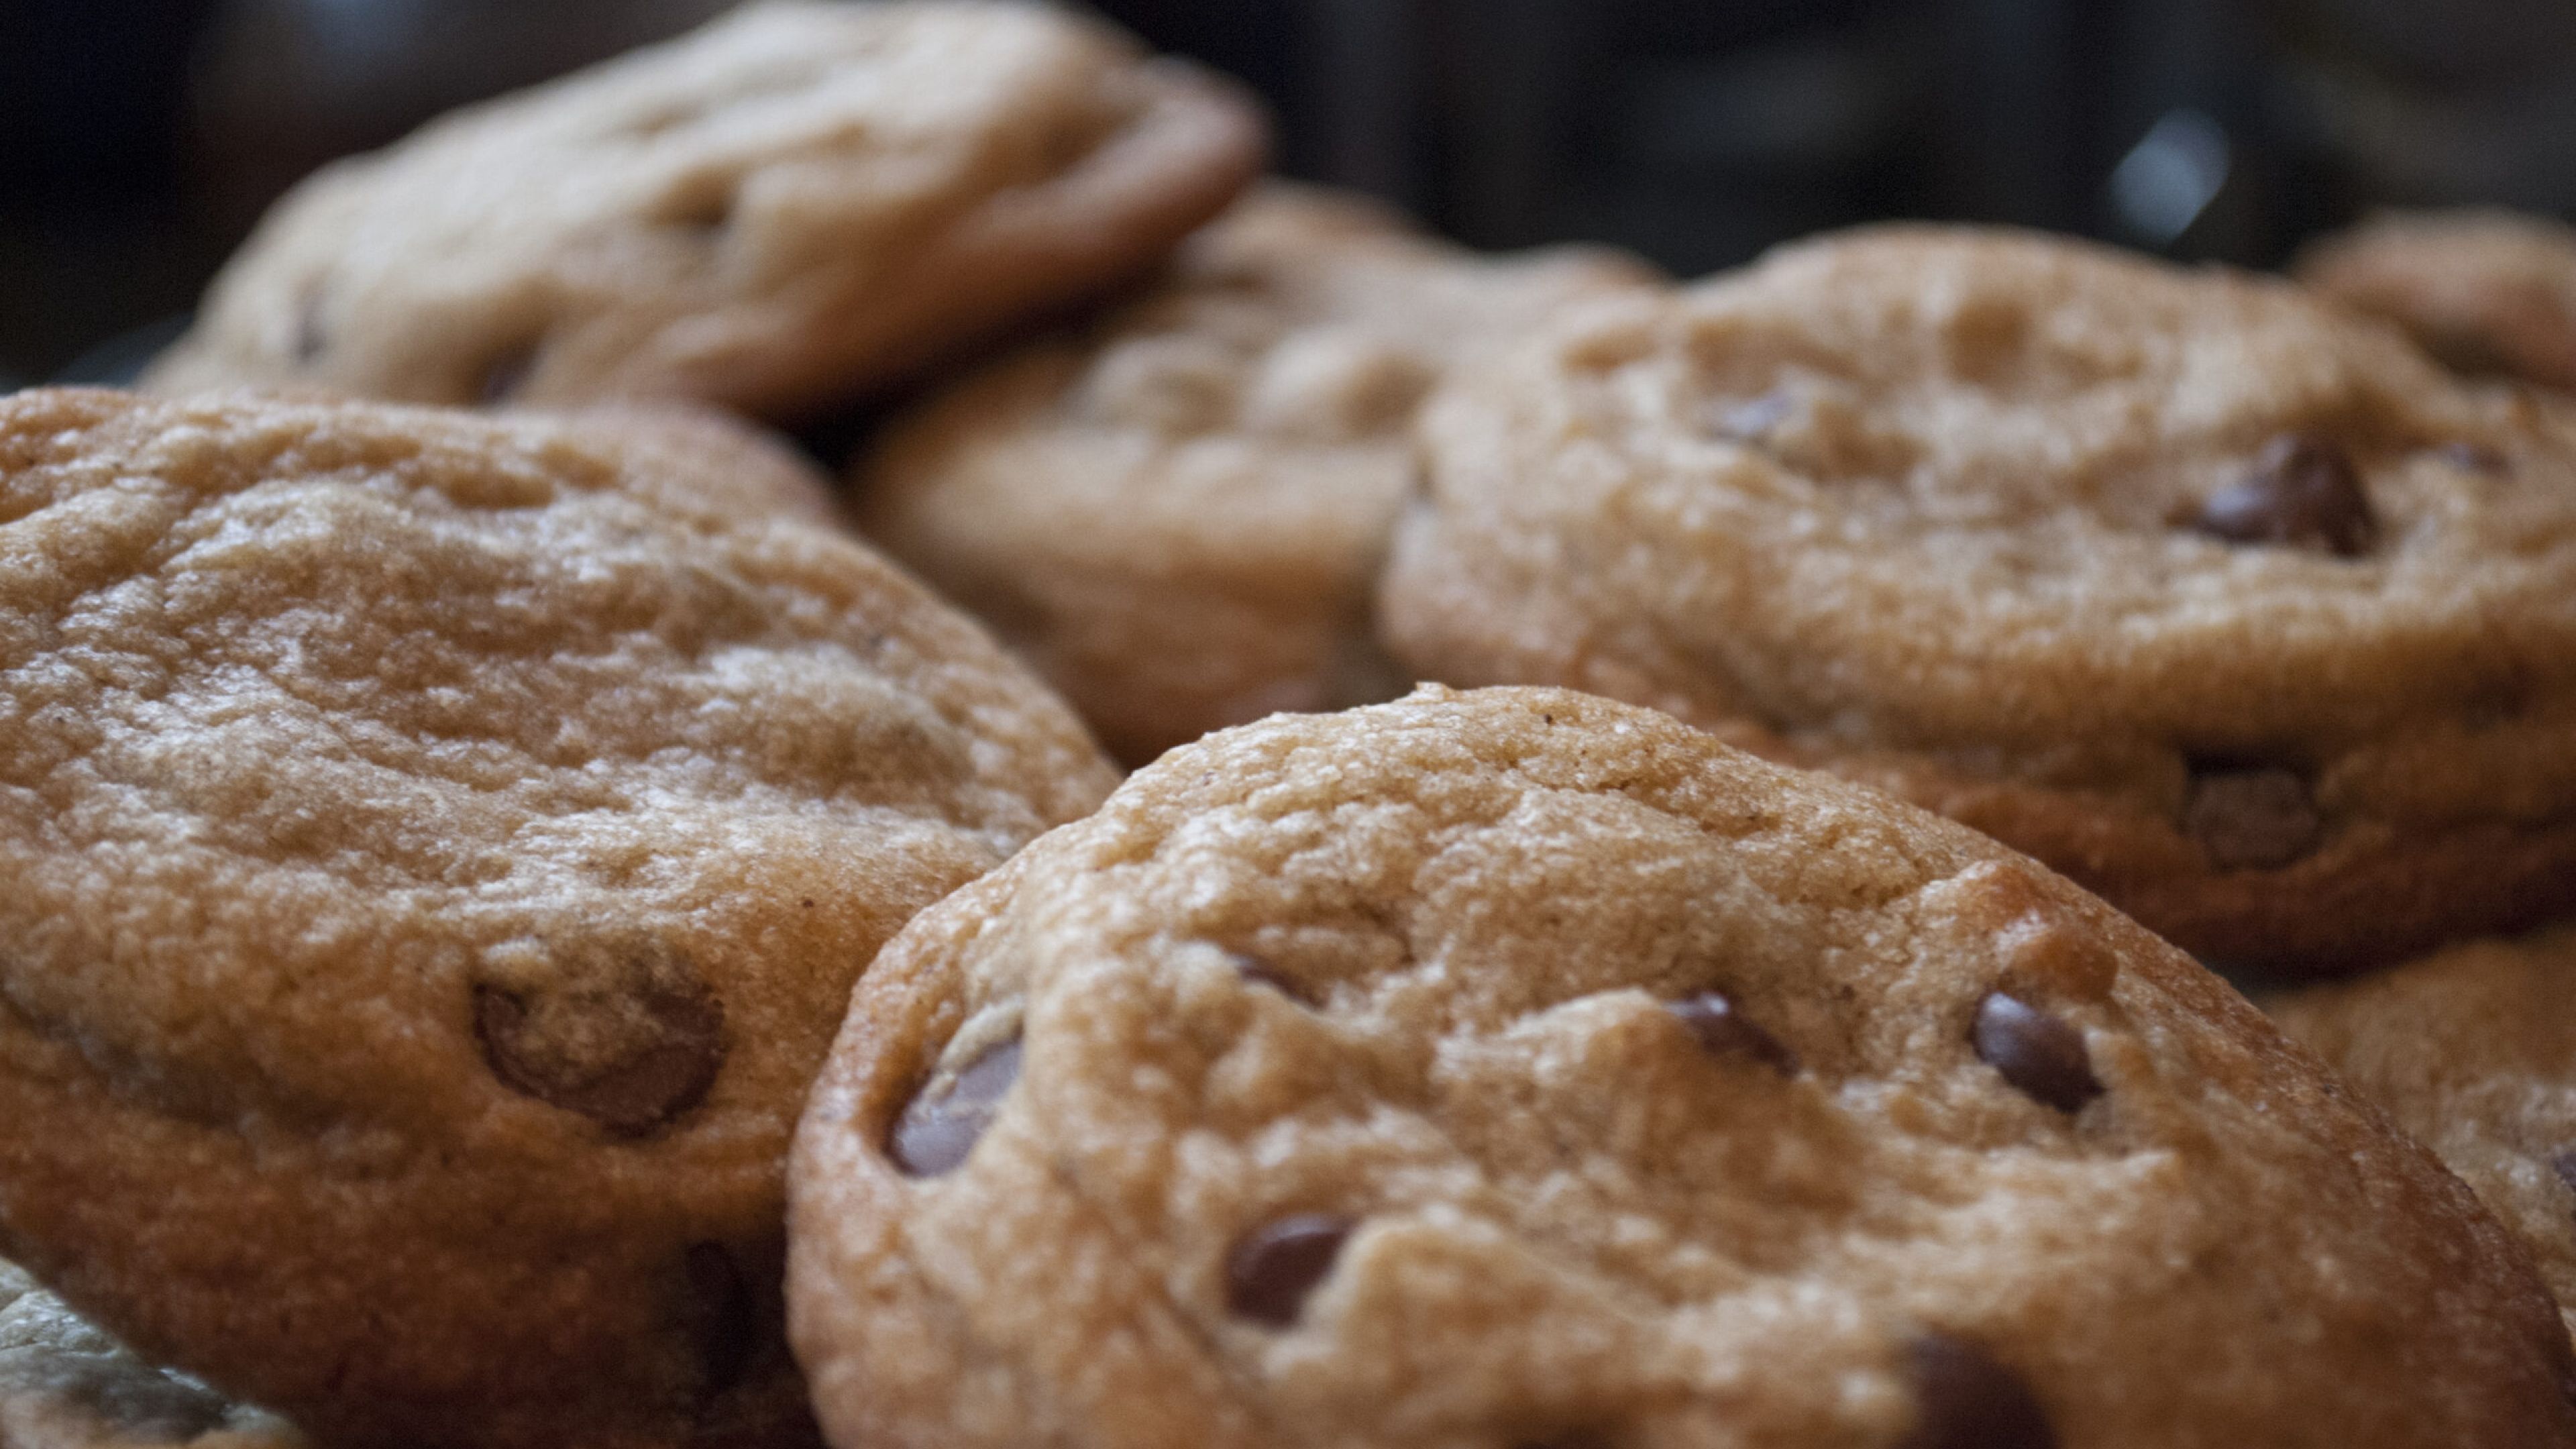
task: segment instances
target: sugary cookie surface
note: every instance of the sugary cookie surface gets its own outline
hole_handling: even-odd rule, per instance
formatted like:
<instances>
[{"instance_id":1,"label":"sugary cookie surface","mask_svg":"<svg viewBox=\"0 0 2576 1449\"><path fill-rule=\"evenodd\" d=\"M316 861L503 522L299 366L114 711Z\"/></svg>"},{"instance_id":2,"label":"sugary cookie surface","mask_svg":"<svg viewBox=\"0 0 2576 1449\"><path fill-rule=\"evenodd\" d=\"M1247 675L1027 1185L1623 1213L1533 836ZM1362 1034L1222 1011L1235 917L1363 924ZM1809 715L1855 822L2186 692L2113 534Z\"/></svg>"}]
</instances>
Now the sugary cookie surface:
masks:
<instances>
[{"instance_id":1,"label":"sugary cookie surface","mask_svg":"<svg viewBox=\"0 0 2576 1449\"><path fill-rule=\"evenodd\" d=\"M1075 703L1116 754L1136 764L1209 731L1278 710L1331 709L1391 697L1405 682L1375 647L1369 604L1393 519L1415 477L1409 432L1417 408L1443 373L1572 304L1648 288L1652 271L1613 251L1572 247L1500 258L1476 257L1412 231L1391 215L1351 198L1272 182L1191 240L1165 283L1077 336L1029 348L971 378L894 427L861 476L862 523L872 537L993 625Z\"/></svg>"},{"instance_id":2,"label":"sugary cookie surface","mask_svg":"<svg viewBox=\"0 0 2576 1449\"><path fill-rule=\"evenodd\" d=\"M2296 268L2300 281L2345 305L2392 322L2445 364L2465 373L2517 378L2562 391L2576 389L2576 231L2559 222L2500 211L2472 210L2385 214L2307 247Z\"/></svg>"},{"instance_id":3,"label":"sugary cookie surface","mask_svg":"<svg viewBox=\"0 0 2576 1449\"><path fill-rule=\"evenodd\" d=\"M1769 753L1883 784L2040 856L2196 952L2284 969L2335 969L2576 903L2576 414L2532 395L2460 385L2392 335L2277 282L2164 267L2087 245L2010 233L1891 227L1823 239L1671 297L1594 310L1435 399L1424 419L1431 496L1400 527L1382 612L1390 646L1417 674L1463 683L1561 683L1661 706Z\"/></svg>"},{"instance_id":4,"label":"sugary cookie surface","mask_svg":"<svg viewBox=\"0 0 2576 1449\"><path fill-rule=\"evenodd\" d=\"M2520 938L2464 942L2370 978L2274 996L2264 1003L2278 1024L2437 1153L2527 1245L2576 1333L2576 926L2560 926Z\"/></svg>"},{"instance_id":5,"label":"sugary cookie surface","mask_svg":"<svg viewBox=\"0 0 2576 1449\"><path fill-rule=\"evenodd\" d=\"M391 150L333 165L285 199L215 284L195 330L152 373L151 385L168 392L253 383L299 383L403 401L560 403L639 395L703 399L771 417L800 414L877 387L1031 312L1066 303L1145 268L1244 185L1261 164L1263 122L1230 85L1180 62L1151 60L1105 24L1018 0L917 0L914 4L777 3L751 6L692 35L437 122Z\"/></svg>"},{"instance_id":6,"label":"sugary cookie surface","mask_svg":"<svg viewBox=\"0 0 2576 1449\"><path fill-rule=\"evenodd\" d=\"M1067 711L975 629L821 517L819 483L784 454L717 423L628 415L499 418L387 407L32 391L0 402L0 1094L0 1245L106 1328L329 1439L366 1444L639 1445L795 1430L805 1410L775 1329L782 1148L853 978L911 913L1105 794L1113 775Z\"/></svg>"},{"instance_id":7,"label":"sugary cookie surface","mask_svg":"<svg viewBox=\"0 0 2576 1449\"><path fill-rule=\"evenodd\" d=\"M1870 791L1762 763L1655 713L1556 690L1434 691L1338 716L1274 718L1174 751L1074 824L919 917L864 981L801 1128L791 1174L791 1331L829 1438L854 1446L1340 1446L1808 1449L2559 1444L2576 1432L2567 1338L2526 1257L2423 1149L2394 1135L2211 975L2094 899L1990 841Z\"/></svg>"}]
</instances>

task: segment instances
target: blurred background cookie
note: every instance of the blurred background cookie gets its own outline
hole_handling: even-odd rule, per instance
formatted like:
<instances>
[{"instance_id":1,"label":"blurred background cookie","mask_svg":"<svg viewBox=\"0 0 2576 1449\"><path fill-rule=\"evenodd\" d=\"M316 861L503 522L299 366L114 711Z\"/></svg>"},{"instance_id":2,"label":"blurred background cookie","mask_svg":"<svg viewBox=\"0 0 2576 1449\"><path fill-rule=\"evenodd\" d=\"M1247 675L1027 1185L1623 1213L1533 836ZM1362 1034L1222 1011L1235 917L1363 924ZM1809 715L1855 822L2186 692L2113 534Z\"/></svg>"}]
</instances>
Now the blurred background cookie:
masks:
<instances>
[{"instance_id":1,"label":"blurred background cookie","mask_svg":"<svg viewBox=\"0 0 2576 1449\"><path fill-rule=\"evenodd\" d=\"M1069 712L964 618L825 523L820 482L787 455L714 420L475 415L443 410L37 391L0 402L0 970L0 1249L139 1351L283 1413L327 1443L523 1446L810 1442L803 1394L778 1332L784 1145L855 977L910 914L1103 796L1114 775Z\"/></svg>"},{"instance_id":2,"label":"blurred background cookie","mask_svg":"<svg viewBox=\"0 0 2576 1449\"><path fill-rule=\"evenodd\" d=\"M2388 214L2316 242L2301 255L2295 272L2300 280L2340 302L2394 323L2445 364L2464 373L2517 379L2564 391L2576 390L2576 231L2553 220L2496 210Z\"/></svg>"},{"instance_id":3,"label":"blurred background cookie","mask_svg":"<svg viewBox=\"0 0 2576 1449\"><path fill-rule=\"evenodd\" d=\"M1391 652L1425 679L1565 684L1668 709L1763 752L1885 786L2038 856L2205 958L2296 973L2350 969L2462 934L2535 922L2576 898L2576 414L2555 401L2460 384L2398 338L2275 280L2174 269L2076 242L1994 230L1888 227L1820 238L1684 292L1593 310L1435 398L1423 420L1429 493L1401 525L1380 614Z\"/></svg>"},{"instance_id":4,"label":"blurred background cookie","mask_svg":"<svg viewBox=\"0 0 2576 1449\"><path fill-rule=\"evenodd\" d=\"M1483 258L1433 240L1358 198L1271 183L1191 241L1165 281L1078 334L1038 344L985 368L891 425L858 476L860 522L872 538L991 625L1073 701L1116 755L1135 764L1209 731L1279 710L1328 709L1392 697L1407 683L1376 649L1371 613L1374 584L1395 514L1414 479L1411 420L1440 375L1567 305L1654 285L1644 264L1600 248Z\"/></svg>"},{"instance_id":5,"label":"blurred background cookie","mask_svg":"<svg viewBox=\"0 0 2576 1449\"><path fill-rule=\"evenodd\" d=\"M2433 1148L2526 1243L2576 1333L2576 926L2559 926L2519 938L2464 942L2366 979L2271 996L2264 1005L2285 1032L2311 1049L2407 1131Z\"/></svg>"},{"instance_id":6,"label":"blurred background cookie","mask_svg":"<svg viewBox=\"0 0 2576 1449\"><path fill-rule=\"evenodd\" d=\"M303 1449L307 1441L274 1416L236 1404L194 1378L146 1363L11 1264L0 1262L0 1442L17 1449Z\"/></svg>"},{"instance_id":7,"label":"blurred background cookie","mask_svg":"<svg viewBox=\"0 0 2576 1449\"><path fill-rule=\"evenodd\" d=\"M196 326L148 376L159 391L294 382L407 401L560 403L633 396L692 398L786 419L876 390L1020 318L1077 301L1152 266L1182 234L1220 209L1261 165L1264 125L1252 102L1224 80L1176 61L1149 59L1117 31L1061 10L1010 0L919 0L878 5L787 3L753 6L687 37L440 121L387 151L333 165L285 198L212 287Z\"/></svg>"},{"instance_id":8,"label":"blurred background cookie","mask_svg":"<svg viewBox=\"0 0 2576 1449\"><path fill-rule=\"evenodd\" d=\"M1079 821L919 916L863 981L800 1130L791 1173L791 1329L828 1437L846 1449L926 1446L1685 1445L2083 1446L2556 1444L2576 1433L2568 1336L2523 1251L2462 1186L2184 955L2025 857L1877 792L1760 762L1658 713L1560 690L1429 691L1388 706L1255 723L1172 751Z\"/></svg>"}]
</instances>

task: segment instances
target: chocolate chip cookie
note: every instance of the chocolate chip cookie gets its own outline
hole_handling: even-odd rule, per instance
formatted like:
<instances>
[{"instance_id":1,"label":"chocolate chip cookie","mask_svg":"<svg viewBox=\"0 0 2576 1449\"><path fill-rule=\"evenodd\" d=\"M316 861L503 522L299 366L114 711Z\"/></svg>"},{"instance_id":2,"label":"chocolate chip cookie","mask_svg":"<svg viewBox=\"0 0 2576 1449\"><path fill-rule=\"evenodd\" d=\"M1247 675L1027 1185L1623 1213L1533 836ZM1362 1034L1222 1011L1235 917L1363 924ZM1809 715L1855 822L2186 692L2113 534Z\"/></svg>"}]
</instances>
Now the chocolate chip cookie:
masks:
<instances>
[{"instance_id":1,"label":"chocolate chip cookie","mask_svg":"<svg viewBox=\"0 0 2576 1449\"><path fill-rule=\"evenodd\" d=\"M749 7L685 38L439 121L388 151L330 166L283 200L211 289L197 326L147 378L160 391L293 382L406 401L563 403L609 396L682 396L786 418L877 388L1002 327L1146 269L1250 180L1262 161L1263 121L1232 83L1178 62L1146 59L1128 37L1057 7L995 0L874 4L777 3Z\"/></svg>"},{"instance_id":2,"label":"chocolate chip cookie","mask_svg":"<svg viewBox=\"0 0 2576 1449\"><path fill-rule=\"evenodd\" d=\"M2265 1004L2284 1031L2316 1052L2442 1158L2528 1246L2576 1333L2576 926L2559 926L2524 937L2460 943L2412 963L2359 980L2274 996Z\"/></svg>"},{"instance_id":3,"label":"chocolate chip cookie","mask_svg":"<svg viewBox=\"0 0 2576 1449\"><path fill-rule=\"evenodd\" d=\"M1400 524L1381 616L1393 654L1423 676L1461 683L1553 682L1660 706L1765 753L1880 784L2037 855L2205 958L2293 973L2338 970L2576 905L2576 414L2535 394L2461 385L2395 336L2278 281L2168 267L2079 243L2000 232L1895 226L1818 240L1684 292L1597 308L1443 393L1423 418L1430 496Z\"/></svg>"},{"instance_id":4,"label":"chocolate chip cookie","mask_svg":"<svg viewBox=\"0 0 2576 1449\"><path fill-rule=\"evenodd\" d=\"M778 1328L785 1144L853 981L909 915L1103 796L1115 776L1069 712L974 627L855 541L815 521L819 482L722 428L623 415L568 419L234 399L164 402L105 392L26 392L0 403L0 1248L141 1353L281 1412L326 1443L498 1446L800 1443L813 1433Z\"/></svg>"},{"instance_id":5,"label":"chocolate chip cookie","mask_svg":"<svg viewBox=\"0 0 2576 1449\"><path fill-rule=\"evenodd\" d=\"M2307 248L2295 269L2301 281L2341 303L2394 323L2446 365L2468 374L2509 377L2560 390L2576 390L2576 229L2542 218L2490 209L2384 215Z\"/></svg>"},{"instance_id":6,"label":"chocolate chip cookie","mask_svg":"<svg viewBox=\"0 0 2576 1449\"><path fill-rule=\"evenodd\" d=\"M828 1437L839 1446L1513 1449L1540 1445L1795 1448L2562 1445L2576 1435L2568 1339L2526 1256L2466 1189L2189 958L2034 862L1877 792L1758 761L1658 713L1561 690L1430 691L1389 706L1252 724L1171 752L1103 806L917 918L864 980L800 1129L791 1169L790 1329Z\"/></svg>"},{"instance_id":7,"label":"chocolate chip cookie","mask_svg":"<svg viewBox=\"0 0 2576 1449\"><path fill-rule=\"evenodd\" d=\"M276 1417L236 1404L190 1376L154 1367L80 1317L15 1266L0 1261L0 1443L15 1449L166 1449L298 1449L306 1442Z\"/></svg>"},{"instance_id":8,"label":"chocolate chip cookie","mask_svg":"<svg viewBox=\"0 0 2576 1449\"><path fill-rule=\"evenodd\" d=\"M1407 682L1375 648L1369 605L1393 519L1413 479L1410 426L1419 402L1447 367L1579 300L1641 289L1653 274L1614 252L1575 248L1483 259L1417 234L1390 215L1346 197L1273 183L1192 240L1164 284L1080 334L1035 346L984 370L895 425L861 472L862 527L943 591L989 621L1077 706L1116 755L1136 764L1211 730L1276 711L1323 709L1390 698Z\"/></svg>"}]
</instances>

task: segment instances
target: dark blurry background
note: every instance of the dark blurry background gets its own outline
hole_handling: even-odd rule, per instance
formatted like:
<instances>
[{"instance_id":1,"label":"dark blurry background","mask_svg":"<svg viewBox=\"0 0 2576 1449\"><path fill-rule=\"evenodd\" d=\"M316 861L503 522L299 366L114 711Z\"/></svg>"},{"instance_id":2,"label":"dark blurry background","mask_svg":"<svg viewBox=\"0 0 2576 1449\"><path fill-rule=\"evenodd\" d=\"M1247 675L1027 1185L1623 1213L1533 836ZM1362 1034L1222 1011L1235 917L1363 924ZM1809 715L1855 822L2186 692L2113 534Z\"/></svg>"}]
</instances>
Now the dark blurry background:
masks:
<instances>
[{"instance_id":1,"label":"dark blurry background","mask_svg":"<svg viewBox=\"0 0 2576 1449\"><path fill-rule=\"evenodd\" d=\"M1745 259L1775 240L1887 215L2004 220L2080 232L2171 255L2270 265L2306 236L2379 205L2492 201L2560 215L2576 210L2576 0L1199 0L1104 0L1098 7L1157 43L1232 70L1268 95L1282 123L1282 169L1383 194L1466 242L1496 247L1581 237L1627 243L1687 276ZM689 27L727 0L0 0L0 387L115 364L97 345L152 346L151 324L181 313L270 198L324 159L389 141L436 112Z\"/></svg>"}]
</instances>

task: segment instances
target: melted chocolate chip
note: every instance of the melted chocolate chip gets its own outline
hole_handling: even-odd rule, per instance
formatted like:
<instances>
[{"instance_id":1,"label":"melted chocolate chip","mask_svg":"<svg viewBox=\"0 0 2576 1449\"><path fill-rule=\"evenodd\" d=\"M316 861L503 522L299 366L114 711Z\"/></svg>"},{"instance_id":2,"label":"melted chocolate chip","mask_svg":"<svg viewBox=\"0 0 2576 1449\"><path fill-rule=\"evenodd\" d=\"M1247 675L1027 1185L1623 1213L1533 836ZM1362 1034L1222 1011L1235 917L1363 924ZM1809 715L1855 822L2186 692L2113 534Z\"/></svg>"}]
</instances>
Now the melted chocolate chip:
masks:
<instances>
[{"instance_id":1,"label":"melted chocolate chip","mask_svg":"<svg viewBox=\"0 0 2576 1449\"><path fill-rule=\"evenodd\" d=\"M2020 1378L1975 1343L1957 1336L1937 1331L1922 1335L1907 1346L1907 1361L1917 1401L1917 1420L1897 1449L2055 1449L2058 1441L2044 1413Z\"/></svg>"},{"instance_id":2,"label":"melted chocolate chip","mask_svg":"<svg viewBox=\"0 0 2576 1449\"><path fill-rule=\"evenodd\" d=\"M1704 1049L1713 1056L1745 1056L1768 1065L1785 1075L1795 1075L1800 1066L1796 1055L1768 1031L1746 1018L1724 994L1707 992L1667 1005L1666 1009L1691 1029Z\"/></svg>"},{"instance_id":3,"label":"melted chocolate chip","mask_svg":"<svg viewBox=\"0 0 2576 1449\"><path fill-rule=\"evenodd\" d=\"M956 1075L950 1091L936 1099L917 1094L896 1121L888 1141L888 1155L900 1171L914 1177L938 1176L962 1164L985 1131L1020 1074L1023 1041L1016 1036L986 1049Z\"/></svg>"},{"instance_id":4,"label":"melted chocolate chip","mask_svg":"<svg viewBox=\"0 0 2576 1449\"><path fill-rule=\"evenodd\" d=\"M481 982L473 990L474 1023L485 1058L496 1078L509 1088L627 1135L645 1135L666 1126L701 1102L715 1081L726 1058L721 1005L694 976L671 969L675 958L663 957L605 985L572 983L561 990L520 992Z\"/></svg>"},{"instance_id":5,"label":"melted chocolate chip","mask_svg":"<svg viewBox=\"0 0 2576 1449\"><path fill-rule=\"evenodd\" d=\"M1295 1002L1310 1007L1316 1004L1315 998L1305 986L1282 973L1265 961L1237 952L1232 958L1240 978L1250 984L1268 987Z\"/></svg>"},{"instance_id":6,"label":"melted chocolate chip","mask_svg":"<svg viewBox=\"0 0 2576 1449\"><path fill-rule=\"evenodd\" d=\"M2184 828L2199 843L2213 865L2222 870L2267 869L2288 865L2312 853L2323 835L2323 821L2307 784L2297 773L2276 766L2196 772L2185 809Z\"/></svg>"},{"instance_id":7,"label":"melted chocolate chip","mask_svg":"<svg viewBox=\"0 0 2576 1449\"><path fill-rule=\"evenodd\" d=\"M2333 443L2313 436L2295 435L2275 440L2258 459L2253 473L2205 499L2192 524L2201 531L2230 542L2315 548L2346 558L2366 553L2377 538L2377 523L2359 474L2347 455Z\"/></svg>"},{"instance_id":8,"label":"melted chocolate chip","mask_svg":"<svg viewBox=\"0 0 2576 1449\"><path fill-rule=\"evenodd\" d=\"M517 348L495 359L486 366L478 384L478 401L485 406L507 401L520 391L534 371L537 358L537 348L533 344Z\"/></svg>"},{"instance_id":9,"label":"melted chocolate chip","mask_svg":"<svg viewBox=\"0 0 2576 1449\"><path fill-rule=\"evenodd\" d=\"M740 1267L721 1245L700 1242L687 1248L683 1262L688 1288L686 1327L704 1371L703 1392L712 1398L738 1383L758 1346L760 1327L753 1295Z\"/></svg>"},{"instance_id":10,"label":"melted chocolate chip","mask_svg":"<svg viewBox=\"0 0 2576 1449\"><path fill-rule=\"evenodd\" d=\"M2089 1055L2080 1031L2063 1020L1999 991L1987 995L1977 1009L1972 1040L1978 1056L1998 1071L2013 1086L2038 1102L2071 1114L2104 1091L2089 1065Z\"/></svg>"},{"instance_id":11,"label":"melted chocolate chip","mask_svg":"<svg viewBox=\"0 0 2576 1449\"><path fill-rule=\"evenodd\" d=\"M1275 1328L1294 1325L1310 1292L1329 1274L1341 1249L1356 1224L1351 1219L1334 1215L1300 1214L1270 1222L1241 1240L1230 1253L1225 1266L1228 1308L1237 1315Z\"/></svg>"}]
</instances>

